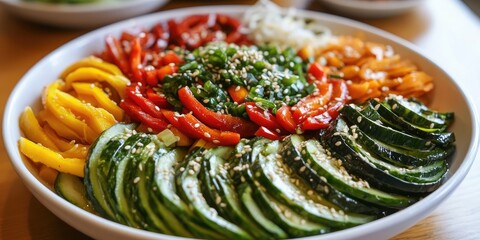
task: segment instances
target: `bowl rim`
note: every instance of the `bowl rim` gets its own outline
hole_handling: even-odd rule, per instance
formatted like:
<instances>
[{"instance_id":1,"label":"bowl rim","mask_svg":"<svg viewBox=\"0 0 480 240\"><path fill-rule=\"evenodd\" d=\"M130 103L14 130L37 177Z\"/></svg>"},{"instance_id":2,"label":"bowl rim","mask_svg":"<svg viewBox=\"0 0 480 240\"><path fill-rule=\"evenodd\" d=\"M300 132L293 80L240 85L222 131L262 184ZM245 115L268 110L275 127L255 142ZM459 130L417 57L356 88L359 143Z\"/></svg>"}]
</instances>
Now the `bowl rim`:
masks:
<instances>
[{"instance_id":1,"label":"bowl rim","mask_svg":"<svg viewBox=\"0 0 480 240\"><path fill-rule=\"evenodd\" d=\"M112 11L124 9L129 8L133 8L145 4L154 4L159 5L163 4L168 0L121 0L114 2L108 2L86 3L79 4L57 3L32 2L20 0L2 0L1 2L7 6L25 10L30 11L50 13L60 12L65 13L97 13L107 11Z\"/></svg>"},{"instance_id":2,"label":"bowl rim","mask_svg":"<svg viewBox=\"0 0 480 240\"><path fill-rule=\"evenodd\" d=\"M335 5L339 7L345 7L353 9L364 10L373 10L377 11L388 10L400 10L409 9L414 7L424 2L424 0L409 0L395 1L391 0L383 1L358 0L357 0L319 0L323 2L327 2L330 4Z\"/></svg>"},{"instance_id":3,"label":"bowl rim","mask_svg":"<svg viewBox=\"0 0 480 240\"><path fill-rule=\"evenodd\" d=\"M16 84L9 97L4 111L3 126L3 133L4 145L7 151L9 159L18 175L33 194L44 205L49 204L37 197L40 195L55 203L58 208L49 210L59 216L65 213L73 214L77 218L95 222L112 231L121 231L124 236L153 238L164 237L171 239L187 239L180 237L172 236L135 229L87 212L67 202L44 185L31 173L24 163L18 149L17 141L8 141L18 137L11 131L11 126L18 126L18 117L13 114L15 107L16 99L21 97L19 92L28 82L36 67L63 51L67 51L70 47L79 42L87 40L105 31L117 30L127 26L126 22L134 20L141 24L152 23L156 18L161 19L189 15L191 11L199 13L221 12L225 14L239 14L245 11L250 5L216 5L214 6L207 6L180 8L146 15L117 22L89 32L64 44L45 56L29 69ZM325 239L367 237L361 233L369 233L378 232L382 229L395 226L399 221L403 222L413 214L420 216L417 222L434 209L426 207L433 202L438 203L445 200L461 182L467 174L478 152L479 138L479 117L473 101L457 82L426 54L413 44L399 37L378 28L353 20L333 15L306 10L295 10L306 17L327 18L331 21L363 31L369 32L396 43L423 57L445 75L460 91L467 104L472 124L472 135L465 158L455 173L435 191L420 201L406 208L411 211L401 211L366 224L324 235L311 236L303 239ZM60 217L72 226L89 235L88 230L78 228L72 222Z\"/></svg>"}]
</instances>

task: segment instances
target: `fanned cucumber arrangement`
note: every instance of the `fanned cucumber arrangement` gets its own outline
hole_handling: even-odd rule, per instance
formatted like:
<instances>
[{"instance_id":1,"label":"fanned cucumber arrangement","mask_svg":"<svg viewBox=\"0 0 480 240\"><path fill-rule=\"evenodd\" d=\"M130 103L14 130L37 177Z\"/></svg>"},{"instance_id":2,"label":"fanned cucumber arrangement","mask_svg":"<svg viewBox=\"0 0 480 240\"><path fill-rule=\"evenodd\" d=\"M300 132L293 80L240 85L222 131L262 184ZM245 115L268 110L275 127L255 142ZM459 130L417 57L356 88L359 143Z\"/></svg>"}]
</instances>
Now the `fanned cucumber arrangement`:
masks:
<instances>
[{"instance_id":1,"label":"fanned cucumber arrangement","mask_svg":"<svg viewBox=\"0 0 480 240\"><path fill-rule=\"evenodd\" d=\"M392 96L382 102L371 100L362 105L345 105L339 116L329 128L307 137L295 134L276 141L261 138L243 139L234 147L208 147L196 144L190 149L178 147L167 147L156 135L135 132L135 125L118 124L104 132L90 149L83 186L79 178L62 175L58 177L55 186L60 195L78 206L86 208L91 205L101 215L114 221L134 227L172 235L212 239L268 239L291 238L322 234L364 224L409 206L440 186L448 170L447 158L454 150L454 135L446 130L453 119L453 114L432 111L418 101ZM73 185L76 189L85 187L86 191L67 191Z\"/></svg>"}]
</instances>

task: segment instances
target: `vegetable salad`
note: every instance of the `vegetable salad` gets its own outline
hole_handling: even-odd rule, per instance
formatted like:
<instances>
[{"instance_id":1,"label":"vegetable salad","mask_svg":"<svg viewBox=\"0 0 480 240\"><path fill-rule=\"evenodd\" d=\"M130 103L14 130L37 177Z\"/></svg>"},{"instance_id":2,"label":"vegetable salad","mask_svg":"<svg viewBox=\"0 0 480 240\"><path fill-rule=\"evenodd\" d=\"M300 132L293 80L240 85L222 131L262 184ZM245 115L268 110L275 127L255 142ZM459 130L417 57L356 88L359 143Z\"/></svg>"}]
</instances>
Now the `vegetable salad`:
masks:
<instances>
[{"instance_id":1,"label":"vegetable salad","mask_svg":"<svg viewBox=\"0 0 480 240\"><path fill-rule=\"evenodd\" d=\"M24 134L19 141L19 150L37 165L42 179L50 183L57 193L73 204L109 219L130 226L171 235L213 239L262 239L299 237L327 233L363 224L405 208L439 187L448 171L447 159L455 150L455 136L447 130L454 117L453 113L434 111L418 99L433 89L433 79L408 60L401 58L391 47L347 36L332 36L329 30L313 20L300 18L291 12L285 13L265 1L246 12L242 19L222 14L194 15L157 23L148 28L141 26L125 30L118 36L106 35L103 50L70 65L43 91L41 111L35 112L28 106L20 118L20 127ZM277 34L296 27L297 39L283 38Z\"/></svg>"}]
</instances>

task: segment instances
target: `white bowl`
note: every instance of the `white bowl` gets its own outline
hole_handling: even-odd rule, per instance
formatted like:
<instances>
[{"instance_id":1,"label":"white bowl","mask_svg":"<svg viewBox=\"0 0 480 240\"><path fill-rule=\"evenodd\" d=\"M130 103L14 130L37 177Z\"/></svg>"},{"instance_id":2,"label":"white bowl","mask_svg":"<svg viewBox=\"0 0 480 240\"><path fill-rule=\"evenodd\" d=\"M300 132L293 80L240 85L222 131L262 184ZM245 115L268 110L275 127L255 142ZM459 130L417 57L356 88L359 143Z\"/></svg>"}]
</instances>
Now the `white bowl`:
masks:
<instances>
[{"instance_id":1,"label":"white bowl","mask_svg":"<svg viewBox=\"0 0 480 240\"><path fill-rule=\"evenodd\" d=\"M319 0L327 7L337 13L347 16L351 17L368 18L376 18L387 17L401 14L406 12L416 7L424 1L422 0L355 0Z\"/></svg>"},{"instance_id":2,"label":"white bowl","mask_svg":"<svg viewBox=\"0 0 480 240\"><path fill-rule=\"evenodd\" d=\"M210 6L204 7L173 10L149 15L111 25L91 32L68 43L49 54L30 69L18 83L10 96L5 109L3 125L3 134L5 145L13 165L23 181L37 199L61 219L82 232L96 239L181 239L181 238L164 235L136 229L115 223L82 210L67 202L53 192L44 184L37 179L37 174L33 169L30 162L19 153L17 142L21 134L19 127L19 116L26 106L40 107L40 98L43 87L53 81L66 66L92 53L102 50L105 36L112 33L117 35L123 30L134 25L151 26L156 22L192 14L219 12L238 16L247 8L239 6ZM363 32L366 39L391 45L398 53L418 64L419 67L434 77L436 86L431 96L432 100L432 107L438 110L455 112L455 121L451 129L456 135L457 149L451 160L450 169L446 182L437 190L422 200L405 209L386 217L360 226L324 235L310 237L305 239L387 239L407 229L426 216L455 190L467 173L475 157L479 143L479 132L477 128L478 117L471 101L450 76L434 63L425 57L411 44L388 33L355 21L330 15L307 11L299 11L302 16L317 19L332 30L334 34L352 34Z\"/></svg>"},{"instance_id":3,"label":"white bowl","mask_svg":"<svg viewBox=\"0 0 480 240\"><path fill-rule=\"evenodd\" d=\"M0 3L3 3L7 10L20 17L28 20L52 26L72 28L88 28L97 27L150 12L156 10L161 6L168 2L168 0L125 0L114 2L86 3L87 4L56 4L36 2L29 2L22 0L2 0Z\"/></svg>"}]
</instances>

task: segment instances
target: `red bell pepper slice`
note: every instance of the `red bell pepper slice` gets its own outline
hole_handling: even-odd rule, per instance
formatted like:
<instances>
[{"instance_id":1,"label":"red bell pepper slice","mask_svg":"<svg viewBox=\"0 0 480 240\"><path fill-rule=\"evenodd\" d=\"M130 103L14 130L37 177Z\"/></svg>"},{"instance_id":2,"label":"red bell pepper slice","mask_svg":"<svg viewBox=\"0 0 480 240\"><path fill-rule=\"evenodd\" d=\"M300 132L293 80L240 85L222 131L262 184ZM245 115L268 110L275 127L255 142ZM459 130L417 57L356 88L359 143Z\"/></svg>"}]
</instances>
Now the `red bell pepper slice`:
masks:
<instances>
[{"instance_id":1,"label":"red bell pepper slice","mask_svg":"<svg viewBox=\"0 0 480 240\"><path fill-rule=\"evenodd\" d=\"M145 112L155 118L157 118L161 119L165 121L166 120L160 110L160 108L151 101L143 96L143 90L139 84L137 83L136 83L129 86L128 85L126 91L127 95L127 99L130 99L137 105Z\"/></svg>"},{"instance_id":2,"label":"red bell pepper slice","mask_svg":"<svg viewBox=\"0 0 480 240\"><path fill-rule=\"evenodd\" d=\"M329 104L328 110L329 114L332 118L336 118L339 114L339 110L345 105L348 99L349 94L347 85L345 81L340 79L333 79L331 80L333 87L332 100Z\"/></svg>"},{"instance_id":3,"label":"red bell pepper slice","mask_svg":"<svg viewBox=\"0 0 480 240\"><path fill-rule=\"evenodd\" d=\"M162 63L162 65L167 65L172 63L176 65L183 63L183 61L175 52L171 51L166 51L168 52L165 52L161 59Z\"/></svg>"},{"instance_id":4,"label":"red bell pepper slice","mask_svg":"<svg viewBox=\"0 0 480 240\"><path fill-rule=\"evenodd\" d=\"M185 131L182 129L182 125L180 124L179 119L180 114L170 110L161 109L163 110L161 110L164 116L171 125L180 131L181 130L183 134L190 138L197 138L196 136L190 133Z\"/></svg>"},{"instance_id":5,"label":"red bell pepper slice","mask_svg":"<svg viewBox=\"0 0 480 240\"><path fill-rule=\"evenodd\" d=\"M166 108L168 109L172 107L167 100L166 96L160 93L155 92L155 90L149 88L146 90L146 94L147 98L148 99L161 108L161 109Z\"/></svg>"},{"instance_id":6,"label":"red bell pepper slice","mask_svg":"<svg viewBox=\"0 0 480 240\"><path fill-rule=\"evenodd\" d=\"M227 91L234 102L238 103L242 103L244 102L247 95L248 95L248 91L245 87L232 85L233 86L228 87L227 90Z\"/></svg>"},{"instance_id":7,"label":"red bell pepper slice","mask_svg":"<svg viewBox=\"0 0 480 240\"><path fill-rule=\"evenodd\" d=\"M182 128L178 128L187 135L192 135L196 137L194 138L199 138L203 139L208 142L211 142L218 145L236 145L240 140L240 134L228 131L223 131L211 128L204 124L199 120L192 115L193 114L188 113L178 117L178 121L181 127Z\"/></svg>"},{"instance_id":8,"label":"red bell pepper slice","mask_svg":"<svg viewBox=\"0 0 480 240\"><path fill-rule=\"evenodd\" d=\"M141 55L142 53L142 49L139 38L135 38L131 43L130 62L130 68L132 72L132 77L135 82L141 82L145 84L146 83L144 79L143 72L144 67L142 63L142 59Z\"/></svg>"},{"instance_id":9,"label":"red bell pepper slice","mask_svg":"<svg viewBox=\"0 0 480 240\"><path fill-rule=\"evenodd\" d=\"M209 15L192 15L185 18L177 24L177 29L181 34L180 36L185 44L182 46L185 46L189 49L195 49L199 47L210 40L214 38L213 32L208 30Z\"/></svg>"},{"instance_id":10,"label":"red bell pepper slice","mask_svg":"<svg viewBox=\"0 0 480 240\"><path fill-rule=\"evenodd\" d=\"M182 33L178 27L178 25L174 19L170 19L167 23L168 24L169 34L170 35L169 42L174 45L179 46L184 46L185 44L185 40L181 37L181 33Z\"/></svg>"},{"instance_id":11,"label":"red bell pepper slice","mask_svg":"<svg viewBox=\"0 0 480 240\"><path fill-rule=\"evenodd\" d=\"M257 106L255 102L246 102L246 110L248 117L249 115L250 120L260 126L263 126L274 131L278 133L285 133L285 131L282 126L279 125L274 115L268 110L264 110Z\"/></svg>"},{"instance_id":12,"label":"red bell pepper slice","mask_svg":"<svg viewBox=\"0 0 480 240\"><path fill-rule=\"evenodd\" d=\"M173 66L169 64L167 65L160 67L162 68L157 69L157 76L159 81L162 82L163 82L165 76L170 75L178 71L178 67L177 66Z\"/></svg>"},{"instance_id":13,"label":"red bell pepper slice","mask_svg":"<svg viewBox=\"0 0 480 240\"><path fill-rule=\"evenodd\" d=\"M158 82L157 70L156 69L152 67L147 67L149 68L144 68L143 74L144 72L144 77L146 84L153 87L157 86Z\"/></svg>"},{"instance_id":14,"label":"red bell pepper slice","mask_svg":"<svg viewBox=\"0 0 480 240\"><path fill-rule=\"evenodd\" d=\"M332 99L326 106L311 113L311 116L306 119L301 125L301 130L316 130L328 127L331 121L337 117L342 106L346 103L348 95L348 91L347 86L344 80L336 79L331 79L330 81L333 87L332 95Z\"/></svg>"},{"instance_id":15,"label":"red bell pepper slice","mask_svg":"<svg viewBox=\"0 0 480 240\"><path fill-rule=\"evenodd\" d=\"M154 35L155 41L152 46L151 49L152 51L157 53L160 52L164 51L168 45L168 38L169 34L165 34L166 32L164 29L164 28L161 23L155 24L152 28L150 32Z\"/></svg>"},{"instance_id":16,"label":"red bell pepper slice","mask_svg":"<svg viewBox=\"0 0 480 240\"><path fill-rule=\"evenodd\" d=\"M317 62L314 62L310 64L308 70L308 74L310 74L314 79L315 80L322 80L325 75L325 73L322 66Z\"/></svg>"},{"instance_id":17,"label":"red bell pepper slice","mask_svg":"<svg viewBox=\"0 0 480 240\"><path fill-rule=\"evenodd\" d=\"M243 137L253 136L258 127L257 125L247 120L227 114L223 114L216 112L210 110L204 106L196 99L191 91L188 87L183 87L178 91L178 95L182 105L192 112L202 122L210 127L224 131L229 131L233 132L238 133Z\"/></svg>"},{"instance_id":18,"label":"red bell pepper slice","mask_svg":"<svg viewBox=\"0 0 480 240\"><path fill-rule=\"evenodd\" d=\"M106 46L106 50L115 64L116 65L117 65L126 76L130 75L130 67L127 56L123 49L119 40L113 36L112 35L108 35L105 40Z\"/></svg>"},{"instance_id":19,"label":"red bell pepper slice","mask_svg":"<svg viewBox=\"0 0 480 240\"><path fill-rule=\"evenodd\" d=\"M278 140L282 139L282 136L271 130L267 128L262 126L255 132L255 135L258 136L266 138L272 140Z\"/></svg>"},{"instance_id":20,"label":"red bell pepper slice","mask_svg":"<svg viewBox=\"0 0 480 240\"><path fill-rule=\"evenodd\" d=\"M329 114L327 110L321 114L307 118L301 125L301 129L304 131L309 130L317 130L325 128L327 128L332 120L332 118Z\"/></svg>"},{"instance_id":21,"label":"red bell pepper slice","mask_svg":"<svg viewBox=\"0 0 480 240\"><path fill-rule=\"evenodd\" d=\"M289 106L288 105L284 105L278 109L275 116L278 123L287 131L291 133L295 133L297 125L294 120Z\"/></svg>"},{"instance_id":22,"label":"red bell pepper slice","mask_svg":"<svg viewBox=\"0 0 480 240\"><path fill-rule=\"evenodd\" d=\"M295 121L298 125L302 122L312 114L312 112L316 111L321 108L322 108L330 101L332 94L333 89L332 84L325 81L317 82L316 85L319 91L315 93L309 95L303 98L296 104L292 108L292 114Z\"/></svg>"},{"instance_id":23,"label":"red bell pepper slice","mask_svg":"<svg viewBox=\"0 0 480 240\"><path fill-rule=\"evenodd\" d=\"M162 131L168 127L168 123L165 121L159 118L152 117L152 116L145 112L131 100L130 99L126 99L122 101L121 101L119 105L125 111L127 115L136 120L144 124L150 128L155 132L159 132Z\"/></svg>"}]
</instances>

